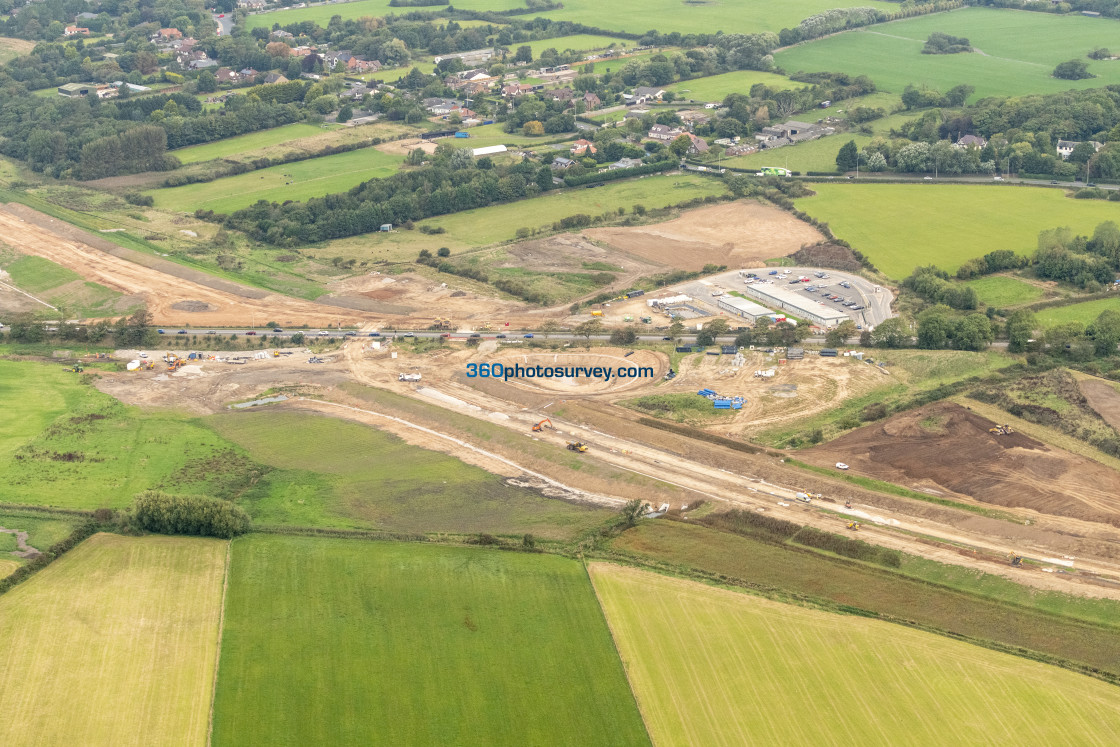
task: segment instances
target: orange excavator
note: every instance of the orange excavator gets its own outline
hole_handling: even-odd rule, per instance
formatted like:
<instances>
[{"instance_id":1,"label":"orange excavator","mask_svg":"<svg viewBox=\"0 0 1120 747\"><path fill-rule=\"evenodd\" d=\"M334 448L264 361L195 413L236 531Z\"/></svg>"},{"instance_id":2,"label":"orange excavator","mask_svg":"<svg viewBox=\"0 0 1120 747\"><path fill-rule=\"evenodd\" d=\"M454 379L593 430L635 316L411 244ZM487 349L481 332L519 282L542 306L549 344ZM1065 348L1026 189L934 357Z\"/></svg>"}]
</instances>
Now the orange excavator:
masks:
<instances>
[{"instance_id":1,"label":"orange excavator","mask_svg":"<svg viewBox=\"0 0 1120 747\"><path fill-rule=\"evenodd\" d=\"M547 429L555 430L555 428L549 419L545 419L537 423L532 426L532 432L541 432Z\"/></svg>"}]
</instances>

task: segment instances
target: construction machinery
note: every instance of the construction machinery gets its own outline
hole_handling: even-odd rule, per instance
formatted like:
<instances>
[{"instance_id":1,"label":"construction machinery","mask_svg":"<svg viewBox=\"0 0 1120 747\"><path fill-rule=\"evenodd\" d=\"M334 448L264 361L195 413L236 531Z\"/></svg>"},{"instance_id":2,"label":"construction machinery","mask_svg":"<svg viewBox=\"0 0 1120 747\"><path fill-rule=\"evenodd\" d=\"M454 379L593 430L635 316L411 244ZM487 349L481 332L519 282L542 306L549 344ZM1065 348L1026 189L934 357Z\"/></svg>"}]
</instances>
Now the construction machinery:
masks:
<instances>
[{"instance_id":1,"label":"construction machinery","mask_svg":"<svg viewBox=\"0 0 1120 747\"><path fill-rule=\"evenodd\" d=\"M989 429L989 433L996 435L1009 435L1015 432L1013 430L1008 424L1003 424Z\"/></svg>"},{"instance_id":2,"label":"construction machinery","mask_svg":"<svg viewBox=\"0 0 1120 747\"><path fill-rule=\"evenodd\" d=\"M1008 553L1008 557L1011 566L1016 567L1022 567L1022 558L1019 554L1014 551Z\"/></svg>"},{"instance_id":3,"label":"construction machinery","mask_svg":"<svg viewBox=\"0 0 1120 747\"><path fill-rule=\"evenodd\" d=\"M860 529L860 523L857 521L849 521L847 524L847 528L850 530L857 531Z\"/></svg>"},{"instance_id":4,"label":"construction machinery","mask_svg":"<svg viewBox=\"0 0 1120 747\"><path fill-rule=\"evenodd\" d=\"M452 322L451 318L440 317L435 319L435 325L436 329L447 330L452 329Z\"/></svg>"},{"instance_id":5,"label":"construction machinery","mask_svg":"<svg viewBox=\"0 0 1120 747\"><path fill-rule=\"evenodd\" d=\"M845 507L846 509L850 509L852 508L852 504L850 500L846 500L845 503Z\"/></svg>"},{"instance_id":6,"label":"construction machinery","mask_svg":"<svg viewBox=\"0 0 1120 747\"><path fill-rule=\"evenodd\" d=\"M85 370L81 362L77 362L72 365L66 366L64 370L69 371L67 372L81 373Z\"/></svg>"},{"instance_id":7,"label":"construction machinery","mask_svg":"<svg viewBox=\"0 0 1120 747\"><path fill-rule=\"evenodd\" d=\"M576 452L581 453L587 452L588 448L584 443L576 441L578 442L568 442L566 449Z\"/></svg>"},{"instance_id":8,"label":"construction machinery","mask_svg":"<svg viewBox=\"0 0 1120 747\"><path fill-rule=\"evenodd\" d=\"M532 432L541 432L546 429L555 430L555 428L549 419L544 419L537 423L532 426Z\"/></svg>"}]
</instances>

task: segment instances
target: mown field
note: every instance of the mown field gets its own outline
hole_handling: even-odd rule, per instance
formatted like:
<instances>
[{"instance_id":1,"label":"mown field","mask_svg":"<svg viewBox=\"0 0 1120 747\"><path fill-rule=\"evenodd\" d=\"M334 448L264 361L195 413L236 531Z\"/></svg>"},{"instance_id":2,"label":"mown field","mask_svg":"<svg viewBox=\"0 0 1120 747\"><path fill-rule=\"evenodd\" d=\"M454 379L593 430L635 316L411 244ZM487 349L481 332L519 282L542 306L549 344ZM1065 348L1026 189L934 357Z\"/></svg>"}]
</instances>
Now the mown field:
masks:
<instances>
[{"instance_id":1,"label":"mown field","mask_svg":"<svg viewBox=\"0 0 1120 747\"><path fill-rule=\"evenodd\" d=\"M220 435L242 448L256 461L270 469L242 499L242 505L261 523L329 527L381 529L411 532L481 532L516 534L530 533L551 538L570 538L609 518L610 512L547 499L534 492L506 484L502 478L441 453L412 446L390 434L358 424L306 413L265 411L214 416L207 421Z\"/></svg>"},{"instance_id":2,"label":"mown field","mask_svg":"<svg viewBox=\"0 0 1120 747\"><path fill-rule=\"evenodd\" d=\"M54 544L64 539L74 530L75 526L81 519L77 517L45 514L16 508L5 508L0 505L0 528L28 532L27 545L44 552ZM8 553L18 550L18 543L14 534L0 534L0 559L9 559ZM19 560L13 557L11 561L18 564Z\"/></svg>"},{"instance_id":3,"label":"mown field","mask_svg":"<svg viewBox=\"0 0 1120 747\"><path fill-rule=\"evenodd\" d=\"M1039 231L1065 225L1080 233L1090 234L1098 223L1115 219L1116 208L1103 201L1068 199L1064 190L1041 188L1019 188L997 185L893 185L844 183L811 185L817 196L795 200L798 208L829 224L836 237L843 238L866 255L878 269L894 279L906 278L919 265L934 264L952 273L965 261L997 249L1009 249L1025 255L1035 252Z\"/></svg>"},{"instance_id":4,"label":"mown field","mask_svg":"<svg viewBox=\"0 0 1120 747\"><path fill-rule=\"evenodd\" d=\"M634 46L638 43L632 40L605 36L585 34L580 34L513 44L510 52L516 52L516 48L523 46L529 46L532 51L534 62L543 51L550 48L554 49L561 53L570 50L578 52L607 49L613 44L617 48L627 49Z\"/></svg>"},{"instance_id":5,"label":"mown field","mask_svg":"<svg viewBox=\"0 0 1120 747\"><path fill-rule=\"evenodd\" d=\"M976 88L973 100L988 96L1054 92L1120 83L1120 61L1090 61L1084 56L1096 47L1116 48L1117 32L1113 21L1076 15L1065 16L1004 9L968 8L869 27L800 44L775 54L775 61L789 72L830 71L869 75L881 89L899 93L909 84L930 86L943 92L964 82ZM949 55L925 55L920 52L931 31L966 37L978 52ZM1074 81L1053 78L1050 73L1058 63L1074 58L1083 59L1097 78Z\"/></svg>"},{"instance_id":6,"label":"mown field","mask_svg":"<svg viewBox=\"0 0 1120 747\"><path fill-rule=\"evenodd\" d=\"M7 745L54 744L111 744L115 745L206 744L222 597L227 543L210 539L154 536L135 538L101 534L94 536L29 580L0 597L0 707L0 743Z\"/></svg>"},{"instance_id":7,"label":"mown field","mask_svg":"<svg viewBox=\"0 0 1120 747\"><path fill-rule=\"evenodd\" d=\"M29 54L35 46L35 42L9 37L0 37L0 64L4 64L18 56Z\"/></svg>"},{"instance_id":8,"label":"mown field","mask_svg":"<svg viewBox=\"0 0 1120 747\"><path fill-rule=\"evenodd\" d=\"M214 717L214 745L335 744L476 744L643 745L649 742L583 565L560 557L419 544L375 543L257 535L234 540Z\"/></svg>"},{"instance_id":9,"label":"mown field","mask_svg":"<svg viewBox=\"0 0 1120 747\"><path fill-rule=\"evenodd\" d=\"M159 208L191 213L198 209L227 213L253 204L260 200L283 202L287 200L300 201L332 193L343 192L369 179L388 177L403 165L403 158L370 147L354 151L280 165L208 182L148 191Z\"/></svg>"},{"instance_id":10,"label":"mown field","mask_svg":"<svg viewBox=\"0 0 1120 747\"><path fill-rule=\"evenodd\" d=\"M104 316L127 311L119 302L123 295L97 283L85 281L75 272L43 258L6 251L0 246L0 268L10 275L9 283L56 307L64 307L69 315L75 317ZM37 311L50 311L47 306L38 306Z\"/></svg>"},{"instance_id":11,"label":"mown field","mask_svg":"<svg viewBox=\"0 0 1120 747\"><path fill-rule=\"evenodd\" d=\"M728 94L735 93L749 96L749 90L753 85L762 83L776 90L781 90L800 87L801 85L783 76L771 73L744 70L682 81L665 87L680 98L706 102L711 101L722 101Z\"/></svg>"},{"instance_id":12,"label":"mown field","mask_svg":"<svg viewBox=\"0 0 1120 747\"><path fill-rule=\"evenodd\" d=\"M967 281L967 285L973 288L982 302L988 305L999 307L1015 306L1037 300L1043 296L1044 290L1037 286L1012 277L1002 276L988 276Z\"/></svg>"},{"instance_id":13,"label":"mown field","mask_svg":"<svg viewBox=\"0 0 1120 747\"><path fill-rule=\"evenodd\" d=\"M1041 744L1113 744L1120 739L1120 711L1115 710L1115 686L1064 670L884 622L817 611L620 566L596 564L589 569L654 742L668 744L770 744L855 743L867 745L1026 742Z\"/></svg>"},{"instance_id":14,"label":"mown field","mask_svg":"<svg viewBox=\"0 0 1120 747\"><path fill-rule=\"evenodd\" d=\"M173 150L169 152L183 163L187 164L227 157L262 148L281 144L295 139L314 136L323 133L325 128L331 129L335 126L324 126L301 123L296 123L216 141Z\"/></svg>"},{"instance_id":15,"label":"mown field","mask_svg":"<svg viewBox=\"0 0 1120 747\"><path fill-rule=\"evenodd\" d=\"M517 228L541 228L575 214L597 215L623 207L629 213L635 204L640 204L651 210L707 196L725 194L725 189L721 180L691 174L652 175L634 180L621 180L590 189L583 187L548 193L537 198L472 210L424 220L421 224L445 228L446 234L431 236L415 231L398 231L382 234L369 234L330 242L323 250L324 256L352 256L374 260L413 259L421 248L437 249L444 246L456 250L477 247L515 238Z\"/></svg>"},{"instance_id":16,"label":"mown field","mask_svg":"<svg viewBox=\"0 0 1120 747\"><path fill-rule=\"evenodd\" d=\"M1103 311L1108 310L1120 311L1120 297L1100 299L1067 306L1043 309L1036 312L1037 322L1043 327L1049 327L1071 322L1078 322L1087 325L1094 321Z\"/></svg>"}]
</instances>

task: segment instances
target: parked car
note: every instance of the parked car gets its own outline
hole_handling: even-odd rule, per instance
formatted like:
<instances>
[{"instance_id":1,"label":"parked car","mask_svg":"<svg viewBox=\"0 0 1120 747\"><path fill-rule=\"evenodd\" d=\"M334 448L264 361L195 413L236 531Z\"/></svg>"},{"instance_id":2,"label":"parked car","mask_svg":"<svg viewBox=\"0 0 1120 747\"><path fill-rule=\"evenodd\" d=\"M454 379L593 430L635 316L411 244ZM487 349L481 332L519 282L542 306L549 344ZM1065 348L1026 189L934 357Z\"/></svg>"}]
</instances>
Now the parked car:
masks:
<instances>
[{"instance_id":1,"label":"parked car","mask_svg":"<svg viewBox=\"0 0 1120 747\"><path fill-rule=\"evenodd\" d=\"M148 354L145 352L140 352L138 357L144 359L148 358Z\"/></svg>"},{"instance_id":2,"label":"parked car","mask_svg":"<svg viewBox=\"0 0 1120 747\"><path fill-rule=\"evenodd\" d=\"M777 275L779 274L778 270L772 270L767 274L772 275Z\"/></svg>"},{"instance_id":3,"label":"parked car","mask_svg":"<svg viewBox=\"0 0 1120 747\"><path fill-rule=\"evenodd\" d=\"M845 463L841 462L837 462L835 466L839 469L842 470L848 470L849 466Z\"/></svg>"}]
</instances>

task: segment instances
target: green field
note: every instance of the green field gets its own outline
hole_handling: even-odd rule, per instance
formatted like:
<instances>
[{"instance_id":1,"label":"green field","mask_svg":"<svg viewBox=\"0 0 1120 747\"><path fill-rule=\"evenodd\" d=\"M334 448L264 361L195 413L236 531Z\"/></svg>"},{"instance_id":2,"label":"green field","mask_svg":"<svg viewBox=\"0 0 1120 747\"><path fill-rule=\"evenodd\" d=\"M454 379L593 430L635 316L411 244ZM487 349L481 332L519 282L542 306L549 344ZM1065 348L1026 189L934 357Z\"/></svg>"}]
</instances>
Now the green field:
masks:
<instances>
[{"instance_id":1,"label":"green field","mask_svg":"<svg viewBox=\"0 0 1120 747\"><path fill-rule=\"evenodd\" d=\"M433 545L361 542L257 535L234 540L214 717L214 745L337 744L433 745L641 745L649 742L583 565L565 558Z\"/></svg>"},{"instance_id":2,"label":"green field","mask_svg":"<svg viewBox=\"0 0 1120 747\"><path fill-rule=\"evenodd\" d=\"M40 257L15 254L0 249L0 267L9 273L11 283L53 306L66 309L68 315L75 317L102 316L125 311L117 306L122 295L100 284L82 280L81 276L69 269ZM39 310L47 311L47 306L38 306Z\"/></svg>"},{"instance_id":3,"label":"green field","mask_svg":"<svg viewBox=\"0 0 1120 747\"><path fill-rule=\"evenodd\" d=\"M224 139L214 142L191 146L170 151L170 155L176 156L182 163L187 164L227 157L262 148L281 144L293 140L318 135L334 127L327 127L302 123L297 123Z\"/></svg>"},{"instance_id":4,"label":"green field","mask_svg":"<svg viewBox=\"0 0 1120 747\"><path fill-rule=\"evenodd\" d=\"M679 98L697 101L722 101L728 94L735 93L748 95L751 87L756 84L762 83L775 90L782 90L800 87L804 85L791 81L786 77L771 73L744 70L683 81L667 86L666 90L675 92Z\"/></svg>"},{"instance_id":5,"label":"green field","mask_svg":"<svg viewBox=\"0 0 1120 747\"><path fill-rule=\"evenodd\" d=\"M1115 687L1068 671L885 622L822 612L619 566L596 564L589 569L653 740L665 744L985 744L1022 741L1037 744L1115 744L1120 738L1120 712L1115 707Z\"/></svg>"},{"instance_id":6,"label":"green field","mask_svg":"<svg viewBox=\"0 0 1120 747\"><path fill-rule=\"evenodd\" d=\"M1071 322L1080 322L1087 325L1094 321L1103 311L1108 310L1120 311L1120 298L1106 298L1060 307L1042 309L1036 313L1037 320L1041 327L1049 327Z\"/></svg>"},{"instance_id":7,"label":"green field","mask_svg":"<svg viewBox=\"0 0 1120 747\"><path fill-rule=\"evenodd\" d=\"M796 207L829 224L833 233L864 253L878 269L894 279L906 278L917 266L934 264L952 274L964 261L1000 249L1009 249L1028 256L1035 251L1040 230L1069 225L1076 232L1090 234L1098 223L1115 219L1117 209L1106 202L1068 199L1064 190L993 185L895 185L843 183L811 185L817 196L797 199Z\"/></svg>"},{"instance_id":8,"label":"green field","mask_svg":"<svg viewBox=\"0 0 1120 747\"><path fill-rule=\"evenodd\" d=\"M420 249L446 246L452 249L476 247L514 238L519 227L539 228L576 214L597 215L623 207L629 212L634 204L641 204L651 210L710 195L721 195L726 192L721 180L696 175L674 174L611 182L601 187L590 189L582 187L549 193L536 198L482 208L424 220L422 224L446 228L446 235L426 236L418 231L369 234L336 241L326 245L331 257L335 254L376 259L409 256L413 258Z\"/></svg>"},{"instance_id":9,"label":"green field","mask_svg":"<svg viewBox=\"0 0 1120 747\"><path fill-rule=\"evenodd\" d=\"M534 492L506 484L502 478L441 453L412 446L394 436L363 425L305 413L265 411L219 415L208 420L218 433L246 450L253 459L272 468L244 497L243 504L257 522L268 524L384 529L413 532L481 532L522 534L528 532L552 538L570 538L609 518L610 512L547 499Z\"/></svg>"},{"instance_id":10,"label":"green field","mask_svg":"<svg viewBox=\"0 0 1120 747\"><path fill-rule=\"evenodd\" d=\"M968 8L946 13L939 13L860 29L793 46L774 55L776 62L789 72L830 71L869 75L881 89L900 94L907 84L927 85L943 92L964 82L975 87L974 100L987 96L1058 92L1076 88L1090 88L1120 83L1120 61L1090 61L1084 56L1095 47L1117 47L1117 31L1114 21L1077 15L1064 16L1017 10ZM920 52L929 34L935 31L966 37L979 52L947 55L924 55ZM1083 59L1097 78L1074 81L1053 78L1050 73L1058 63L1074 58Z\"/></svg>"},{"instance_id":11,"label":"green field","mask_svg":"<svg viewBox=\"0 0 1120 747\"><path fill-rule=\"evenodd\" d=\"M75 525L81 521L80 517L61 516L16 509L6 509L0 506L0 527L28 532L27 545L45 553L54 544L64 539L73 532ZM7 553L17 550L18 544L14 534L0 534L0 558L5 558Z\"/></svg>"},{"instance_id":12,"label":"green field","mask_svg":"<svg viewBox=\"0 0 1120 747\"><path fill-rule=\"evenodd\" d=\"M5 64L17 56L29 54L35 46L34 42L8 37L0 37L0 64Z\"/></svg>"},{"instance_id":13,"label":"green field","mask_svg":"<svg viewBox=\"0 0 1120 747\"><path fill-rule=\"evenodd\" d=\"M516 52L516 48L523 46L528 46L532 49L533 59L536 60L545 49L552 48L561 53L570 50L578 52L607 49L613 44L617 48L627 49L634 46L638 43L632 40L604 36L584 34L579 34L520 43L515 43L510 45L511 52Z\"/></svg>"},{"instance_id":14,"label":"green field","mask_svg":"<svg viewBox=\"0 0 1120 747\"><path fill-rule=\"evenodd\" d=\"M4 403L4 417L0 419L0 465L7 464L18 449L41 433L52 421L77 406L82 401L85 391L73 374L63 371L62 366L50 366L31 363L0 360L0 402ZM25 502L17 499L7 499L12 503Z\"/></svg>"},{"instance_id":15,"label":"green field","mask_svg":"<svg viewBox=\"0 0 1120 747\"><path fill-rule=\"evenodd\" d=\"M1043 296L1044 292L1042 288L1012 277L1002 276L988 276L968 281L967 284L975 290L980 300L986 305L1002 308L1024 304L1037 300Z\"/></svg>"},{"instance_id":16,"label":"green field","mask_svg":"<svg viewBox=\"0 0 1120 747\"><path fill-rule=\"evenodd\" d=\"M38 256L19 255L19 258L3 267L11 276L12 283L29 292L38 294L76 280L80 280L81 276L76 272Z\"/></svg>"},{"instance_id":17,"label":"green field","mask_svg":"<svg viewBox=\"0 0 1120 747\"><path fill-rule=\"evenodd\" d=\"M222 599L227 543L209 539L153 536L133 538L102 534L92 537L29 580L0 597L0 707L0 743L7 745L56 744L152 745L157 744L206 744Z\"/></svg>"},{"instance_id":18,"label":"green field","mask_svg":"<svg viewBox=\"0 0 1120 747\"><path fill-rule=\"evenodd\" d=\"M227 213L249 206L260 200L279 202L290 200L299 201L345 191L369 179L389 177L403 165L403 158L370 147L354 151L280 165L208 182L148 191L154 198L156 207L191 213L198 209Z\"/></svg>"}]
</instances>

